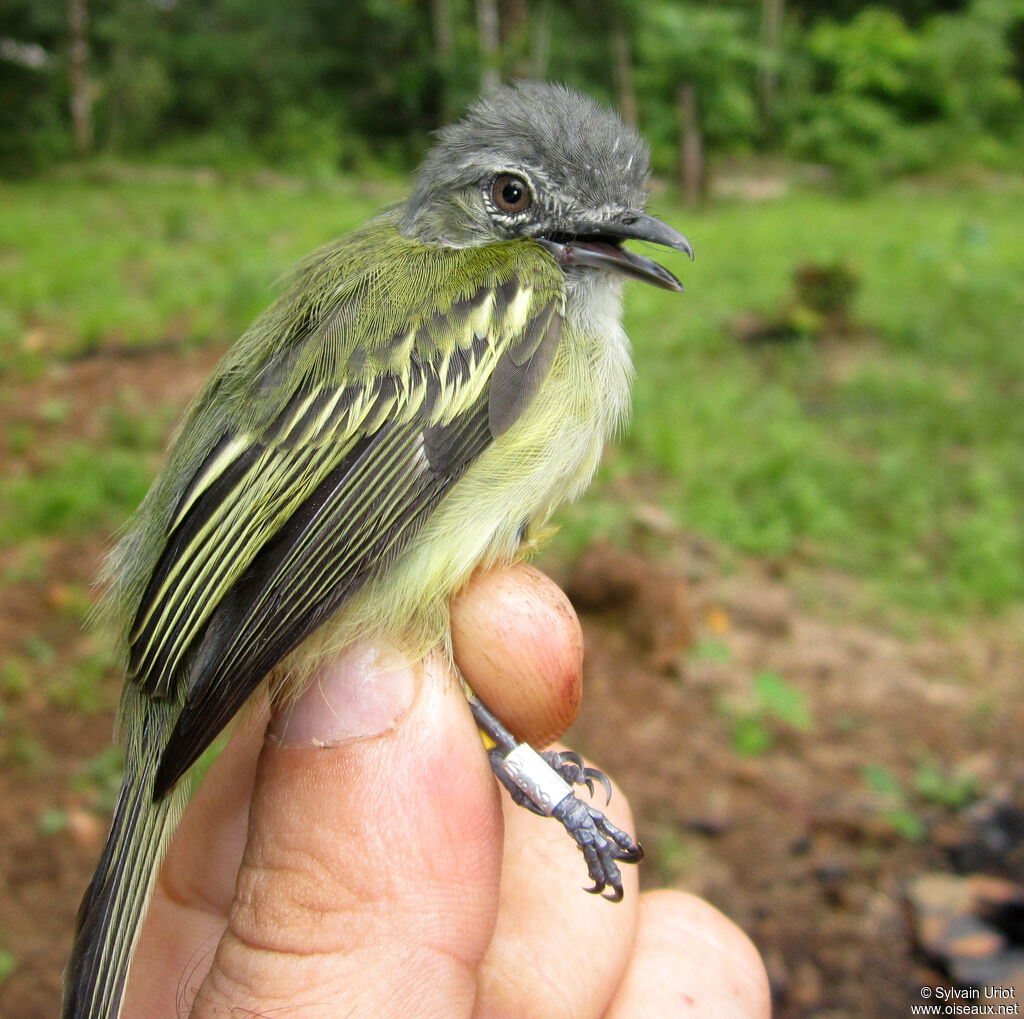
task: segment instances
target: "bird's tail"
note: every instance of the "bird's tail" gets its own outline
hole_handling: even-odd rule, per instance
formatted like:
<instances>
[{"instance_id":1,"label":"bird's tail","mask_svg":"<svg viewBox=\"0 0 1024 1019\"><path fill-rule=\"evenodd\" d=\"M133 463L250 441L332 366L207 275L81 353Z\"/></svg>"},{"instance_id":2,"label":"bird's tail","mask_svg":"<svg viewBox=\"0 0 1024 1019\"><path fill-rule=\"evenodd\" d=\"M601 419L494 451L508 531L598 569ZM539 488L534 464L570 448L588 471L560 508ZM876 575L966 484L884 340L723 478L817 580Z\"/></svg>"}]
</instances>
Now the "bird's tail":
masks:
<instances>
[{"instance_id":1,"label":"bird's tail","mask_svg":"<svg viewBox=\"0 0 1024 1019\"><path fill-rule=\"evenodd\" d=\"M188 792L187 782L181 782L163 799L154 803L152 789L160 750L163 725L150 714L143 725L138 744L128 746L124 779L103 853L79 909L71 957L64 975L64 994L61 1019L118 1019L128 971L151 892L171 833L176 824Z\"/></svg>"}]
</instances>

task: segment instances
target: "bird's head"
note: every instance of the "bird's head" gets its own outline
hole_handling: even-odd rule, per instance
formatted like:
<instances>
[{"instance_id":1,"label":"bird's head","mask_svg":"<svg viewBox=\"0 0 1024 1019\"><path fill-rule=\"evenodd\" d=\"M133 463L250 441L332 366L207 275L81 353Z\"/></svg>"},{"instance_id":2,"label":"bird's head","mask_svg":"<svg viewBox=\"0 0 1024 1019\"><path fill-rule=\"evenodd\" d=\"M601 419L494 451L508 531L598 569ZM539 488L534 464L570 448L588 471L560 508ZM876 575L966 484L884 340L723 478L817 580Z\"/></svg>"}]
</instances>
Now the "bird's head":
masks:
<instances>
[{"instance_id":1,"label":"bird's head","mask_svg":"<svg viewBox=\"0 0 1024 1019\"><path fill-rule=\"evenodd\" d=\"M526 82L502 88L472 105L464 119L439 131L438 140L417 172L414 188L401 216L400 230L428 244L469 247L529 236L542 244L569 274L598 270L634 277L671 290L683 289L674 276L652 260L621 247L626 239L650 241L693 254L686 237L645 212L649 171L649 150L637 132L591 99L561 85Z\"/></svg>"}]
</instances>

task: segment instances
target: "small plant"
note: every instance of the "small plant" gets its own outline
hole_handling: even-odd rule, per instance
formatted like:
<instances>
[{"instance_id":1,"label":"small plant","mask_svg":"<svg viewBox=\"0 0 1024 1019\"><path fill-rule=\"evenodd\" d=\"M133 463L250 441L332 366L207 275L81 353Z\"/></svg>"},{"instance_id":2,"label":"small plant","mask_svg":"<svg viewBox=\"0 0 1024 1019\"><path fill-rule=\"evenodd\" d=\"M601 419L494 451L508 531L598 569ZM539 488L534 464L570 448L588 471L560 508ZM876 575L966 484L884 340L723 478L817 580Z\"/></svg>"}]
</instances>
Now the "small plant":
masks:
<instances>
[{"instance_id":1,"label":"small plant","mask_svg":"<svg viewBox=\"0 0 1024 1019\"><path fill-rule=\"evenodd\" d=\"M13 737L8 739L4 758L9 760L24 772L30 774L39 773L43 768L47 758L47 753L43 744L37 739L25 732L19 730Z\"/></svg>"},{"instance_id":2,"label":"small plant","mask_svg":"<svg viewBox=\"0 0 1024 1019\"><path fill-rule=\"evenodd\" d=\"M863 769L862 778L868 789L877 795L880 816L901 836L914 841L921 841L927 834L926 825L920 816L922 809L929 806L957 810L963 808L977 797L976 781L960 767L946 766L931 758L920 761L909 790L887 766L872 763Z\"/></svg>"},{"instance_id":3,"label":"small plant","mask_svg":"<svg viewBox=\"0 0 1024 1019\"><path fill-rule=\"evenodd\" d=\"M22 639L22 648L24 652L31 660L43 665L52 664L56 656L56 650L53 645L37 634L29 634Z\"/></svg>"},{"instance_id":4,"label":"small plant","mask_svg":"<svg viewBox=\"0 0 1024 1019\"><path fill-rule=\"evenodd\" d=\"M729 646L723 642L712 638L705 637L698 640L694 645L690 653L691 658L696 661L715 664L729 664L732 659L732 652Z\"/></svg>"},{"instance_id":5,"label":"small plant","mask_svg":"<svg viewBox=\"0 0 1024 1019\"><path fill-rule=\"evenodd\" d=\"M4 985L3 984L16 968L17 961L14 955L10 952L0 948L0 986Z\"/></svg>"},{"instance_id":6,"label":"small plant","mask_svg":"<svg viewBox=\"0 0 1024 1019\"><path fill-rule=\"evenodd\" d=\"M765 752L773 745L775 737L774 728L778 724L799 731L807 731L813 726L813 719L805 697L801 691L777 673L765 671L754 676L752 687L755 703L752 709L737 715L734 720L732 738L734 750L742 756L756 756Z\"/></svg>"},{"instance_id":7,"label":"small plant","mask_svg":"<svg viewBox=\"0 0 1024 1019\"><path fill-rule=\"evenodd\" d=\"M913 788L918 797L928 803L957 810L966 806L977 797L977 789L975 779L960 768L948 768L933 759L925 759L920 764L914 778Z\"/></svg>"},{"instance_id":8,"label":"small plant","mask_svg":"<svg viewBox=\"0 0 1024 1019\"><path fill-rule=\"evenodd\" d=\"M879 813L898 835L913 841L922 841L926 835L926 827L912 807L908 793L896 775L884 765L870 764L862 770L862 779L869 790L877 795L880 806Z\"/></svg>"},{"instance_id":9,"label":"small plant","mask_svg":"<svg viewBox=\"0 0 1024 1019\"><path fill-rule=\"evenodd\" d=\"M65 830L68 824L67 812L61 807L51 807L41 812L37 818L36 825L39 834L45 836L54 836Z\"/></svg>"},{"instance_id":10,"label":"small plant","mask_svg":"<svg viewBox=\"0 0 1024 1019\"><path fill-rule=\"evenodd\" d=\"M92 715L112 709L110 688L103 683L104 678L115 668L115 657L111 648L105 645L86 648L67 669L61 671L53 678L48 687L48 694L53 704L74 708L80 715Z\"/></svg>"},{"instance_id":11,"label":"small plant","mask_svg":"<svg viewBox=\"0 0 1024 1019\"><path fill-rule=\"evenodd\" d=\"M670 886L685 882L686 875L692 870L694 863L694 848L692 840L684 839L676 828L667 826L656 834L654 858L659 881Z\"/></svg>"}]
</instances>

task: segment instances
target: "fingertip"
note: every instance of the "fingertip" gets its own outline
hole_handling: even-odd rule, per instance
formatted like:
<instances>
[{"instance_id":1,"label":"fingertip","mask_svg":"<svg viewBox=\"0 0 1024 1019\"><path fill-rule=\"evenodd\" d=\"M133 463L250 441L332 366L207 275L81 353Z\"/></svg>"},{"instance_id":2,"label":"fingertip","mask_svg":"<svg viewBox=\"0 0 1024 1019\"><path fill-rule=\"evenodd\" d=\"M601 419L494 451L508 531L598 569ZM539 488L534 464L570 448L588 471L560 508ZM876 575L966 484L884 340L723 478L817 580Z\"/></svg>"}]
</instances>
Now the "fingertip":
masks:
<instances>
[{"instance_id":1,"label":"fingertip","mask_svg":"<svg viewBox=\"0 0 1024 1019\"><path fill-rule=\"evenodd\" d=\"M549 578L527 564L477 573L452 602L452 636L455 661L462 675L483 701L519 739L545 747L564 732L577 716L582 694L583 639L579 621L566 595Z\"/></svg>"},{"instance_id":2,"label":"fingertip","mask_svg":"<svg viewBox=\"0 0 1024 1019\"><path fill-rule=\"evenodd\" d=\"M602 1014L625 970L636 929L639 900L637 867L621 864L622 900L615 902L600 894L587 894L594 882L588 877L586 861L565 829L551 818L539 817L504 798L505 850L501 883L501 905L495 934L481 968L479 992L474 1016L502 1019L526 1015L539 1019ZM624 830L632 830L633 821L627 800L613 783L613 796L606 815ZM578 788L576 794L604 810L604 791L599 789L596 802ZM509 974L529 974L529 980L509 980Z\"/></svg>"},{"instance_id":3,"label":"fingertip","mask_svg":"<svg viewBox=\"0 0 1024 1019\"><path fill-rule=\"evenodd\" d=\"M706 901L686 893L667 889L645 893L641 898L636 940L627 972L605 1019L625 1019L637 1015L676 1015L699 1019L703 1017L754 1019L771 1015L770 989L764 963L749 937L736 925Z\"/></svg>"}]
</instances>

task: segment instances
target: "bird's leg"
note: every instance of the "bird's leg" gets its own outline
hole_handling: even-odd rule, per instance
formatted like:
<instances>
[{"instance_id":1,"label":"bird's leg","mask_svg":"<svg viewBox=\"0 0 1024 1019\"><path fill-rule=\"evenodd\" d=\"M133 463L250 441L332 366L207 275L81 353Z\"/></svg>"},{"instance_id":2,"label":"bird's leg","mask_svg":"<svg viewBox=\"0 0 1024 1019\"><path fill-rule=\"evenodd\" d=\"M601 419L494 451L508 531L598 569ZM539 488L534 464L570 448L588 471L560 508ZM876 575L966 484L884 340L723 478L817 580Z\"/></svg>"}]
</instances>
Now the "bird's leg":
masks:
<instances>
[{"instance_id":1,"label":"bird's leg","mask_svg":"<svg viewBox=\"0 0 1024 1019\"><path fill-rule=\"evenodd\" d=\"M542 816L551 816L560 821L583 854L594 886L586 890L596 894L611 889L604 897L617 902L623 898L621 875L617 861L635 863L643 859L643 849L628 834L611 823L602 812L577 798L572 785L585 785L593 795L595 781L601 783L610 801L611 787L606 776L596 769L586 767L579 756L571 751L538 753L526 743L519 743L475 695L469 693L469 702L477 726L493 745L488 752L492 768L515 802Z\"/></svg>"}]
</instances>

